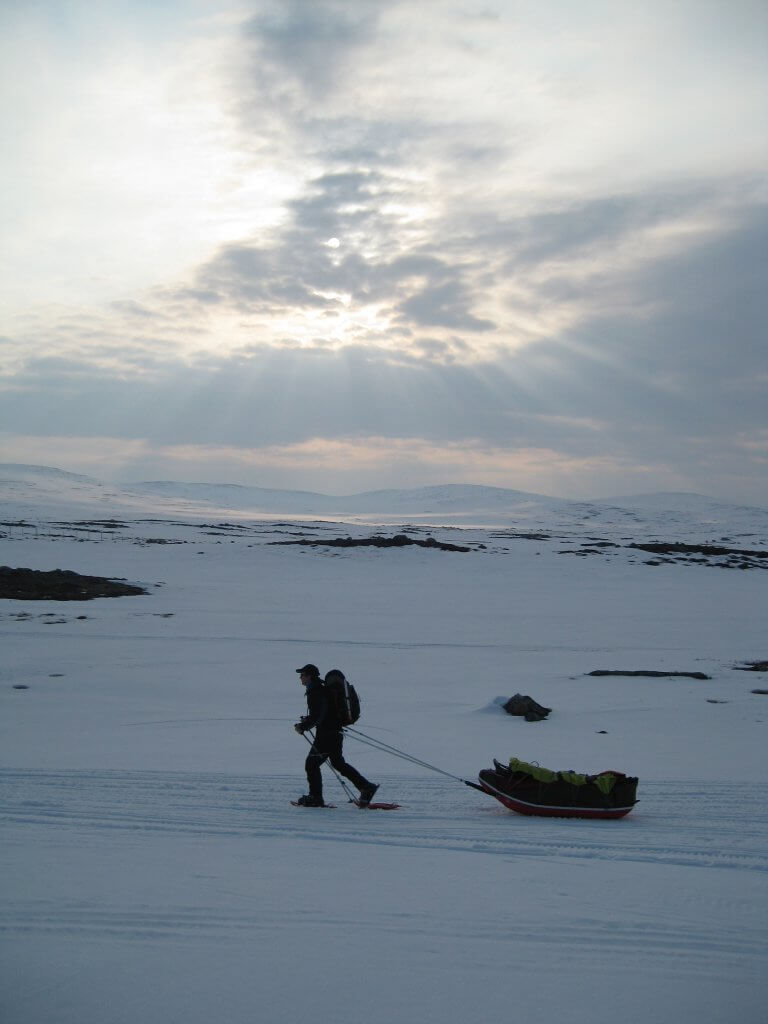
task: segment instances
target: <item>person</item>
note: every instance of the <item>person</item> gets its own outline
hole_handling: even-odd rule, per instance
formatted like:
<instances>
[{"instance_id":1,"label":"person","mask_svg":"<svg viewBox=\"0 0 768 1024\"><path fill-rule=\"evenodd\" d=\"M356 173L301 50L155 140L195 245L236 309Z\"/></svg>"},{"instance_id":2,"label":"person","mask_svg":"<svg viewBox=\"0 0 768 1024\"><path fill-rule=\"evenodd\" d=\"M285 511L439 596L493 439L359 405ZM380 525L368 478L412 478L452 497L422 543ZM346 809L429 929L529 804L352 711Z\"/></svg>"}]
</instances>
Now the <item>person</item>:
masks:
<instances>
[{"instance_id":1,"label":"person","mask_svg":"<svg viewBox=\"0 0 768 1024\"><path fill-rule=\"evenodd\" d=\"M334 705L329 698L318 668L312 664L307 664L296 670L301 682L305 687L308 713L293 727L301 735L315 728L314 740L305 762L305 769L309 786L309 793L299 798L297 802L300 806L324 807L322 777L320 767L327 759L339 774L350 781L359 791L358 805L366 808L379 787L366 779L352 766L345 761L342 753L343 729Z\"/></svg>"}]
</instances>

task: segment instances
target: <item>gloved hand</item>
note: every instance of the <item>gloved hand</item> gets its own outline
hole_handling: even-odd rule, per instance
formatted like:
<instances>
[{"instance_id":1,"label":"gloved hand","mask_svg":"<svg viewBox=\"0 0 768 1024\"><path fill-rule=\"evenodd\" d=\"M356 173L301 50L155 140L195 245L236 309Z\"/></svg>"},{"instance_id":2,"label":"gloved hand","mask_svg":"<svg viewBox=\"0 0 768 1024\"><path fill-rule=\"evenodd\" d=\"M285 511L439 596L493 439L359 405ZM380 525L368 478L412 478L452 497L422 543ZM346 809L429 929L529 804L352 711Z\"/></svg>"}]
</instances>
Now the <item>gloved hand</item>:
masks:
<instances>
[{"instance_id":1,"label":"gloved hand","mask_svg":"<svg viewBox=\"0 0 768 1024\"><path fill-rule=\"evenodd\" d=\"M301 735L304 735L305 727L302 721L294 724L295 731Z\"/></svg>"}]
</instances>

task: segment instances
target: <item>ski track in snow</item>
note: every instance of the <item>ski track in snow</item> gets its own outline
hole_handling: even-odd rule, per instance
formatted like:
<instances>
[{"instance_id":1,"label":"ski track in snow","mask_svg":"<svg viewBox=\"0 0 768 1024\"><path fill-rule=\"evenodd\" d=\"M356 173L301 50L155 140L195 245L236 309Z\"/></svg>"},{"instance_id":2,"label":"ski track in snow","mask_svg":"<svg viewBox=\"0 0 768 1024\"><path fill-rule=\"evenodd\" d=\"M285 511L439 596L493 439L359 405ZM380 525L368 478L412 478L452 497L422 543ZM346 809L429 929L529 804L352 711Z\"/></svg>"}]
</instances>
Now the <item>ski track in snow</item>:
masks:
<instances>
[{"instance_id":1,"label":"ski track in snow","mask_svg":"<svg viewBox=\"0 0 768 1024\"><path fill-rule=\"evenodd\" d=\"M424 851L432 855L453 851L478 857L477 876L482 877L485 857L503 858L524 877L527 864L553 858L619 866L623 873L637 863L673 870L678 866L736 872L768 873L768 812L764 789L725 783L658 782L640 785L641 802L628 818L613 822L532 818L516 815L482 795L443 780L393 776L380 778L382 799L401 800L400 811L362 811L346 803L334 780L326 779L327 797L338 803L335 810L298 809L288 805L297 788L296 776L251 777L221 774L114 771L18 771L0 769L0 822L8 844L92 851L96 843L118 851L129 833L145 848L165 836L254 842L253 861L259 860L260 844L274 840L316 848L318 843L364 844ZM276 898L251 909L235 893L211 903L203 880L196 905L127 900L117 892L105 905L66 897L46 899L42 888L26 899L19 893L6 900L0 919L0 932L8 942L35 935L93 941L241 941L248 933L269 939L281 925L283 906ZM665 961L703 979L714 966L751 979L758 970L766 949L764 930L748 923L722 919L716 928L701 931L701 922L673 916L668 919L607 919L598 912L559 919L557 942L568 948L570 959L586 960L621 947L657 964ZM510 926L505 913L468 919L465 910L446 907L441 924L442 934L492 941ZM517 920L516 939L536 946L553 941L537 920ZM402 929L409 908L396 905L379 916L377 927L395 933ZM341 929L355 928L354 908L339 906L333 916ZM313 927L313 914L328 924L328 910L302 910L300 927Z\"/></svg>"},{"instance_id":2,"label":"ski track in snow","mask_svg":"<svg viewBox=\"0 0 768 1024\"><path fill-rule=\"evenodd\" d=\"M87 907L75 901L51 906L42 901L37 904L9 902L0 932L7 935L40 933L96 939L111 937L131 941L209 937L236 940L246 933L261 932L272 936L284 915L279 907L269 913L260 905L258 913L235 907L223 911L219 905L206 905L167 907L129 905L105 908ZM619 922L585 918L576 922L558 922L558 944L569 947L569 958L590 960L599 952L609 952L623 946L633 949L636 955L651 954L696 967L695 960L709 961L714 956L733 959L728 970L743 970L746 974L764 959L765 935L756 929L721 926L717 932L702 934L698 926ZM468 921L447 915L442 922L442 934L458 938L493 939L501 935L496 919ZM347 927L356 924L353 916L341 913L335 915L324 912L307 911L302 914L303 924L337 924ZM539 927L518 923L515 930L518 941L550 945L553 937ZM401 930L406 913L398 910L378 925L394 932Z\"/></svg>"},{"instance_id":3,"label":"ski track in snow","mask_svg":"<svg viewBox=\"0 0 768 1024\"><path fill-rule=\"evenodd\" d=\"M617 821L531 818L508 811L489 797L460 789L457 783L391 776L381 779L380 799L402 802L399 811L362 812L348 803L333 780L328 778L326 798L337 804L336 810L293 809L288 802L296 796L297 776L249 777L212 774L108 771L18 772L0 769L0 824L88 834L108 830L264 838L289 835L302 839L465 851L513 858L518 856L583 858L768 872L768 805L764 788L734 783L640 782L638 805L627 818Z\"/></svg>"},{"instance_id":4,"label":"ski track in snow","mask_svg":"<svg viewBox=\"0 0 768 1024\"><path fill-rule=\"evenodd\" d=\"M518 642L462 641L384 641L379 639L367 640L328 637L309 639L305 637L272 637L252 635L200 634L144 634L132 632L110 633L101 631L87 634L87 642L102 641L123 641L128 637L132 641L178 643L228 643L284 645L316 647L320 644L335 646L342 648L368 648L384 650L460 649L477 650L509 650L518 653L549 653L554 652L588 654L603 654L609 649L604 645L586 644L565 644L554 642L538 645L522 644ZM23 639L37 638L49 641L53 639L73 640L73 632L28 629L24 628ZM678 651L679 646L646 645L646 651ZM0 636L6 636L16 639L19 635L18 629L0 629Z\"/></svg>"}]
</instances>

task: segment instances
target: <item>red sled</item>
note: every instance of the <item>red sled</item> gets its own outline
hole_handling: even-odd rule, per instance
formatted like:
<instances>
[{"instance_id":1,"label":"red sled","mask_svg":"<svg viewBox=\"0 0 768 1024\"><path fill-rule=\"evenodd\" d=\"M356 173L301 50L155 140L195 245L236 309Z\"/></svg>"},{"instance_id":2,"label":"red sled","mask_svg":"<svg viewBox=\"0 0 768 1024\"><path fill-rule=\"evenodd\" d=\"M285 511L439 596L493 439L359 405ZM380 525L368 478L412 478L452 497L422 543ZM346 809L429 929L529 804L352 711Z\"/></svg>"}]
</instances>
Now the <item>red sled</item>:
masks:
<instances>
[{"instance_id":1,"label":"red sled","mask_svg":"<svg viewBox=\"0 0 768 1024\"><path fill-rule=\"evenodd\" d=\"M583 785L575 785L557 773L552 781L544 782L523 771L511 769L494 761L495 768L482 770L478 776L480 785L475 787L494 797L509 809L521 814L533 816L603 819L618 819L628 814L636 804L637 778L613 771L589 777ZM613 783L607 792L599 780L613 776Z\"/></svg>"}]
</instances>

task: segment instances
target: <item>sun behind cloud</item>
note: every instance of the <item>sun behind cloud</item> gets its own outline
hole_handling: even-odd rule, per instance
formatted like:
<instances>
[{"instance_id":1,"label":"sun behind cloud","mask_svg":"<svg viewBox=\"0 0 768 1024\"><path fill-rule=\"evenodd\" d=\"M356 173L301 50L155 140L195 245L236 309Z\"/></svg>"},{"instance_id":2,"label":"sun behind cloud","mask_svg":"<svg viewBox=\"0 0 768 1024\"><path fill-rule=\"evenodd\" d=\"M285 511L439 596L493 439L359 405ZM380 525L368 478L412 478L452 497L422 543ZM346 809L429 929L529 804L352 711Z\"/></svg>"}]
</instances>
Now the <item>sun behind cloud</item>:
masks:
<instances>
[{"instance_id":1,"label":"sun behind cloud","mask_svg":"<svg viewBox=\"0 0 768 1024\"><path fill-rule=\"evenodd\" d=\"M552 469L550 489L582 493L587 481L617 494L620 480L646 479L691 489L765 495L765 253L768 237L765 37L768 15L760 4L615 4L471 5L275 0L89 5L10 4L0 9L0 71L13 99L0 113L5 131L0 321L0 429L7 447L59 450L75 461L132 451L181 472L247 464L275 474L280 460L299 488L312 462L297 455L309 444L331 480L367 474L369 464L404 480L412 470L515 486L536 481L535 460Z\"/></svg>"}]
</instances>

